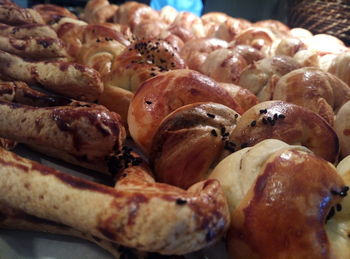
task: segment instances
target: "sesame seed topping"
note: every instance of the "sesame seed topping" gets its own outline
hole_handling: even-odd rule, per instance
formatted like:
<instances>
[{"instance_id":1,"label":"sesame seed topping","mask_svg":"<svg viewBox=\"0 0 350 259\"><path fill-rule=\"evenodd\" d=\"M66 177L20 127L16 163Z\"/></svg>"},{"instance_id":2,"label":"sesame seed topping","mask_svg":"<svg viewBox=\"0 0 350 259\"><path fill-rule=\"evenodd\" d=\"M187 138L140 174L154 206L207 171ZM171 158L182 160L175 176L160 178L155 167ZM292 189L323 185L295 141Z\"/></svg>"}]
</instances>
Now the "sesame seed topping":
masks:
<instances>
[{"instance_id":1,"label":"sesame seed topping","mask_svg":"<svg viewBox=\"0 0 350 259\"><path fill-rule=\"evenodd\" d=\"M280 114L277 116L281 119L284 119L285 117L285 115L281 114Z\"/></svg>"},{"instance_id":2,"label":"sesame seed topping","mask_svg":"<svg viewBox=\"0 0 350 259\"><path fill-rule=\"evenodd\" d=\"M266 114L267 113L267 109L262 109L258 112L260 112L260 114Z\"/></svg>"},{"instance_id":3,"label":"sesame seed topping","mask_svg":"<svg viewBox=\"0 0 350 259\"><path fill-rule=\"evenodd\" d=\"M238 118L238 114L237 113L233 116L236 118Z\"/></svg>"},{"instance_id":4,"label":"sesame seed topping","mask_svg":"<svg viewBox=\"0 0 350 259\"><path fill-rule=\"evenodd\" d=\"M256 120L252 121L250 125L252 126L250 127L255 127L256 125L256 121L254 121Z\"/></svg>"},{"instance_id":5,"label":"sesame seed topping","mask_svg":"<svg viewBox=\"0 0 350 259\"><path fill-rule=\"evenodd\" d=\"M145 101L145 103L150 105L151 104L153 103L150 101Z\"/></svg>"},{"instance_id":6,"label":"sesame seed topping","mask_svg":"<svg viewBox=\"0 0 350 259\"><path fill-rule=\"evenodd\" d=\"M215 115L210 113L207 113L207 116L211 118L215 118Z\"/></svg>"},{"instance_id":7,"label":"sesame seed topping","mask_svg":"<svg viewBox=\"0 0 350 259\"><path fill-rule=\"evenodd\" d=\"M176 204L179 205L184 205L188 202L186 200L181 198L177 198L176 200Z\"/></svg>"},{"instance_id":8,"label":"sesame seed topping","mask_svg":"<svg viewBox=\"0 0 350 259\"><path fill-rule=\"evenodd\" d=\"M216 130L214 129L211 130L211 135L217 137L218 136Z\"/></svg>"}]
</instances>

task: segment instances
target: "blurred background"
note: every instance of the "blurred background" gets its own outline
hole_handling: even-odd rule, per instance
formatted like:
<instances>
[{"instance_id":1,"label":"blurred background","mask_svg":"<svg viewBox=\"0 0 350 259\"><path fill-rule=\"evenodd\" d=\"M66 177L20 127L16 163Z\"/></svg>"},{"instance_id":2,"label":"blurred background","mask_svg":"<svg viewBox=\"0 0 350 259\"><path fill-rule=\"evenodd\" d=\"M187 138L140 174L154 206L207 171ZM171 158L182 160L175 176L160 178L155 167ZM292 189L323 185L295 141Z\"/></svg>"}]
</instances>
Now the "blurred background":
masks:
<instances>
[{"instance_id":1,"label":"blurred background","mask_svg":"<svg viewBox=\"0 0 350 259\"><path fill-rule=\"evenodd\" d=\"M202 13L202 14L213 11L217 11L226 13L231 16L236 17L241 17L249 20L254 22L259 20L266 19L276 19L285 22L287 21L287 1L283 0L264 0L266 1L258 0L204 0L203 3L204 7ZM84 7L88 0L15 0L16 3L24 7L29 7L36 4L43 3L47 3L56 4L67 7ZM111 3L118 4L125 2L126 1L114 0L110 0ZM149 0L144 0L139 2L150 4Z\"/></svg>"}]
</instances>

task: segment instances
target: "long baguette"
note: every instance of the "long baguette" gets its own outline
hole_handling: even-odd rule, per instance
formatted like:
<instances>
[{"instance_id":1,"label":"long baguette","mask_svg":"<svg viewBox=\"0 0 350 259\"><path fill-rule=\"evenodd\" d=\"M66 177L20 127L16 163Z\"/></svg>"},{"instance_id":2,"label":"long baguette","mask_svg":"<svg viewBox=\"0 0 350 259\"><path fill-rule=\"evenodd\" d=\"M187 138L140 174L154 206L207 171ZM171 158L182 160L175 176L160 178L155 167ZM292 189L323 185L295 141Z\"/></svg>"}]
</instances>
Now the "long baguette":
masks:
<instances>
[{"instance_id":1,"label":"long baguette","mask_svg":"<svg viewBox=\"0 0 350 259\"><path fill-rule=\"evenodd\" d=\"M102 185L68 175L26 159L20 157L3 149L0 149L0 202L15 209L21 210L34 216L64 224L91 235L143 251L157 252L163 254L183 254L198 250L213 243L221 238L229 224L229 216L227 204L219 183L215 180L208 180L200 182L192 186L186 191L169 185L157 183L149 176L144 165L135 165L124 170L122 177L114 188Z\"/></svg>"}]
</instances>

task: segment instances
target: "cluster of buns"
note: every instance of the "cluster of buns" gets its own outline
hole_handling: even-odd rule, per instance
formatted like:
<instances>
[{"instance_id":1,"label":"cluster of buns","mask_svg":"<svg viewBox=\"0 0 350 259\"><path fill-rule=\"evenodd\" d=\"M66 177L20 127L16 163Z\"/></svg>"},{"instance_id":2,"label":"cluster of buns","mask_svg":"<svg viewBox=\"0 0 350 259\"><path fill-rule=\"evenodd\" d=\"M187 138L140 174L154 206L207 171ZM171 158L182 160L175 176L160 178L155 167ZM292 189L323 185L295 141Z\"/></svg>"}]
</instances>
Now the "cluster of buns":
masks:
<instances>
[{"instance_id":1,"label":"cluster of buns","mask_svg":"<svg viewBox=\"0 0 350 259\"><path fill-rule=\"evenodd\" d=\"M0 147L0 200L0 227L34 229L83 237L96 243L118 258L128 249L167 255L182 255L210 246L225 237L230 258L350 258L350 201L347 195L350 183L350 136L350 51L339 39L325 34L314 35L303 28L289 28L281 22L269 20L254 23L215 12L198 17L188 12L179 12L169 6L157 11L144 4L129 1L117 7L106 0L90 0L79 18L64 8L46 4L23 9L9 1L0 1L0 63ZM110 186L90 182L41 165L5 150L13 147L18 142L49 156L109 175L111 182ZM33 86L40 87L56 94L33 90ZM136 146L138 154L130 149L129 144Z\"/></svg>"}]
</instances>

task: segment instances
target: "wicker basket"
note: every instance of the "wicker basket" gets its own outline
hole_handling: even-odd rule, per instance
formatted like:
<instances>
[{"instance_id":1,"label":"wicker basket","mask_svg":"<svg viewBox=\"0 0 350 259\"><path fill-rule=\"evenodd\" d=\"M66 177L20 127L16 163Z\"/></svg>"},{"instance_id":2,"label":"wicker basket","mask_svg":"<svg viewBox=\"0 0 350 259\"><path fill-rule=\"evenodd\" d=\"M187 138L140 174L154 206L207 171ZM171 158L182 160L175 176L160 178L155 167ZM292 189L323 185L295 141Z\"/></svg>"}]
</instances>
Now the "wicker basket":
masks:
<instances>
[{"instance_id":1,"label":"wicker basket","mask_svg":"<svg viewBox=\"0 0 350 259\"><path fill-rule=\"evenodd\" d=\"M313 34L326 33L335 36L344 41L345 45L350 45L350 0L293 0L289 0L288 25L291 27L301 27L310 30Z\"/></svg>"}]
</instances>

